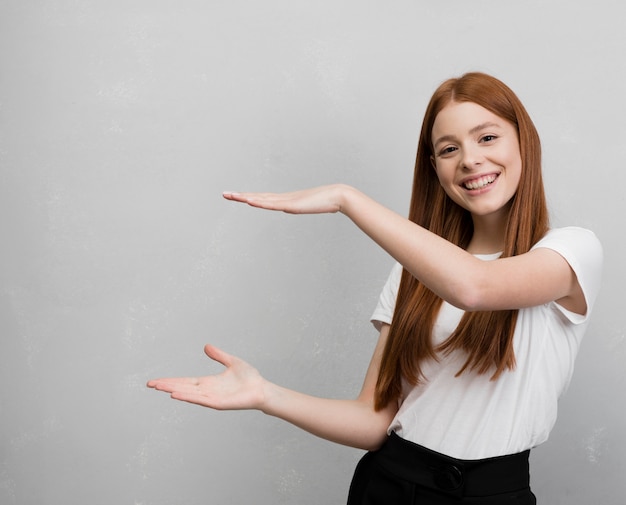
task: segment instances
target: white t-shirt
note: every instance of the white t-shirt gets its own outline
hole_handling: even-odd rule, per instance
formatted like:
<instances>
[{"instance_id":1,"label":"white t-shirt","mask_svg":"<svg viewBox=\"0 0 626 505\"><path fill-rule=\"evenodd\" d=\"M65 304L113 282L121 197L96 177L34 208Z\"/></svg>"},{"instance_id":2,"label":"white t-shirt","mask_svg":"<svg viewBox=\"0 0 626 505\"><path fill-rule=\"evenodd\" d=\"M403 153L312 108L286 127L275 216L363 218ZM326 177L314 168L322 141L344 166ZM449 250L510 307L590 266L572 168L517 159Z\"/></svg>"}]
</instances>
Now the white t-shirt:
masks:
<instances>
[{"instance_id":1,"label":"white t-shirt","mask_svg":"<svg viewBox=\"0 0 626 505\"><path fill-rule=\"evenodd\" d=\"M588 309L584 317L567 310L555 302L519 310L514 337L516 368L512 371L506 370L496 381L490 381L492 373L480 374L469 371L455 377L467 359L465 353L459 350L440 356L440 361L429 360L422 366L427 381L416 387L406 386L399 410L389 428L400 436L435 451L462 459L478 459L522 452L545 441L556 420L558 398L568 385L572 375L575 359L600 285L602 262L602 247L592 231L574 227L550 230L533 248L548 248L554 250L566 259L576 274L583 291ZM371 320L378 329L382 323L391 323L403 266L396 264L392 270ZM433 330L433 341L435 346L445 340L458 325L463 311L444 301ZM499 255L476 255L483 260L495 260Z\"/></svg>"}]
</instances>

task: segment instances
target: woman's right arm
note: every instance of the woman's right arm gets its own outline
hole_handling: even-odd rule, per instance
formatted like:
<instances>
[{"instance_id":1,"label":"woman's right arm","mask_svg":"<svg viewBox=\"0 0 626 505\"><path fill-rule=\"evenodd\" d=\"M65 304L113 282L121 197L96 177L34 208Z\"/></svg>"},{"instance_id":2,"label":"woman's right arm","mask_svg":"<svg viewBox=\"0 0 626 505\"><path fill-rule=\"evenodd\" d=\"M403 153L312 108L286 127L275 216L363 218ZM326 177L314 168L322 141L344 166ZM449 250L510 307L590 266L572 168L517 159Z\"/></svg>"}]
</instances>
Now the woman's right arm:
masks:
<instances>
[{"instance_id":1,"label":"woman's right arm","mask_svg":"<svg viewBox=\"0 0 626 505\"><path fill-rule=\"evenodd\" d=\"M212 346L205 346L205 352L210 358L223 364L226 368L221 374L197 378L181 378L159 379L149 381L148 386L171 394L172 398L219 410L254 409L284 420L319 437L341 444L367 450L374 450L381 446L387 436L387 429L397 410L397 406L393 404L378 412L374 408L374 393L383 350L389 330L389 325L383 325L378 342L367 371L362 389L358 397L353 400L342 400L319 398L287 389L267 381L251 365Z\"/></svg>"},{"instance_id":2,"label":"woman's right arm","mask_svg":"<svg viewBox=\"0 0 626 505\"><path fill-rule=\"evenodd\" d=\"M380 204L354 188L343 184L334 184L310 189L286 193L223 193L226 199L243 203L259 208L295 214L343 213L417 279L440 297L453 305L466 311L506 310L537 306L556 300L568 310L583 314L587 311L586 301L576 275L566 259L556 251L548 248L539 248L497 261L484 261Z\"/></svg>"}]
</instances>

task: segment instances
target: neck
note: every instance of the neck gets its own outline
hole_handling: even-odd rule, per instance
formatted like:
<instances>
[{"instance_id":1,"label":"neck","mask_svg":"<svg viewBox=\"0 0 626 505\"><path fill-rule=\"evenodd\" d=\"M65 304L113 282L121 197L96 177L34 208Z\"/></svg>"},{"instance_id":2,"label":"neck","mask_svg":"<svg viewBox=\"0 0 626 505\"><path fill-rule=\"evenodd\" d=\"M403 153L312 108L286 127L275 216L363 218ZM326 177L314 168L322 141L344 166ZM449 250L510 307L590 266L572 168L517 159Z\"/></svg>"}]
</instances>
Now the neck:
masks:
<instances>
[{"instance_id":1,"label":"neck","mask_svg":"<svg viewBox=\"0 0 626 505\"><path fill-rule=\"evenodd\" d=\"M506 216L501 215L499 216L489 215L491 216L472 216L474 229L473 235L467 250L473 254L489 254L503 251L505 243L504 241L507 221Z\"/></svg>"}]
</instances>

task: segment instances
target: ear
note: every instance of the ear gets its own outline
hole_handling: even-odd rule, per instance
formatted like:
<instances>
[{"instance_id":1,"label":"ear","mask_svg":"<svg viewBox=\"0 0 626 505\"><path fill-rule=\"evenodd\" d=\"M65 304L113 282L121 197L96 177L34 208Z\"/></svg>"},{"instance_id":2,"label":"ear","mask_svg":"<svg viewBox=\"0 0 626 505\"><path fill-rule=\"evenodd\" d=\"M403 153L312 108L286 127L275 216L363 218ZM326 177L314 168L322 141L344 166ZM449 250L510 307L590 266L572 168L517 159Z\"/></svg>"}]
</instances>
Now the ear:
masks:
<instances>
[{"instance_id":1,"label":"ear","mask_svg":"<svg viewBox=\"0 0 626 505\"><path fill-rule=\"evenodd\" d=\"M437 169L435 157L436 156L432 155L430 157L430 161L433 168L436 172Z\"/></svg>"}]
</instances>

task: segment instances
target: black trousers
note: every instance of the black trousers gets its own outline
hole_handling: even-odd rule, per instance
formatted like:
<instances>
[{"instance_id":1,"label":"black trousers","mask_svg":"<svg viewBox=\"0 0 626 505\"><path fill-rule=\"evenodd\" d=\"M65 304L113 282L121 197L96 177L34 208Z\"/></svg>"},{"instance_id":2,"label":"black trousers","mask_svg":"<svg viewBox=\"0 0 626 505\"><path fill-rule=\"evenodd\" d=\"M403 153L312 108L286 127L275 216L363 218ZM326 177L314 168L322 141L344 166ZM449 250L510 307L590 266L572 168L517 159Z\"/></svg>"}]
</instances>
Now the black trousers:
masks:
<instances>
[{"instance_id":1,"label":"black trousers","mask_svg":"<svg viewBox=\"0 0 626 505\"><path fill-rule=\"evenodd\" d=\"M536 505L536 499L529 486L529 450L518 454L478 460L462 460L449 457L403 439L393 432L381 449L366 454L358 464L349 490L348 505L456 505L460 504L483 505Z\"/></svg>"}]
</instances>

